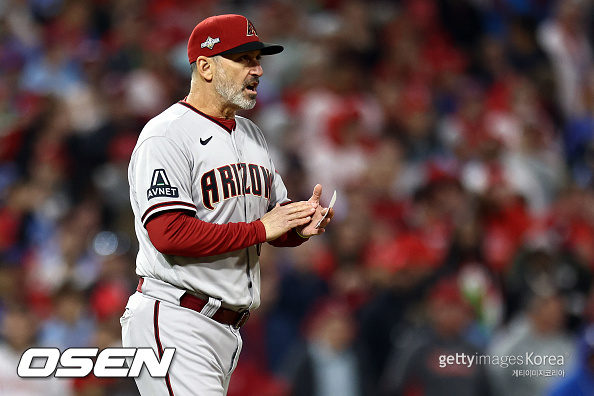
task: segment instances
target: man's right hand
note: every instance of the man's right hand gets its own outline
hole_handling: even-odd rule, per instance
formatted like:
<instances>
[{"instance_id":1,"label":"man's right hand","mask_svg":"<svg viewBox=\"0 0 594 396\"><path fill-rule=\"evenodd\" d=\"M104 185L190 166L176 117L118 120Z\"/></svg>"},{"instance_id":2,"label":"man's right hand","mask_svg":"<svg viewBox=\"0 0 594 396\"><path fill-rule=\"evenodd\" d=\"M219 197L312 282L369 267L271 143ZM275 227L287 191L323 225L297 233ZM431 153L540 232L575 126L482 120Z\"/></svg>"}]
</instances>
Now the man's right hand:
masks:
<instances>
[{"instance_id":1,"label":"man's right hand","mask_svg":"<svg viewBox=\"0 0 594 396\"><path fill-rule=\"evenodd\" d=\"M266 240L271 241L276 239L290 230L295 227L307 224L311 221L311 217L315 211L315 205L308 202L294 202L292 203L281 206L277 203L276 207L264 215L260 220L264 224L266 231Z\"/></svg>"}]
</instances>

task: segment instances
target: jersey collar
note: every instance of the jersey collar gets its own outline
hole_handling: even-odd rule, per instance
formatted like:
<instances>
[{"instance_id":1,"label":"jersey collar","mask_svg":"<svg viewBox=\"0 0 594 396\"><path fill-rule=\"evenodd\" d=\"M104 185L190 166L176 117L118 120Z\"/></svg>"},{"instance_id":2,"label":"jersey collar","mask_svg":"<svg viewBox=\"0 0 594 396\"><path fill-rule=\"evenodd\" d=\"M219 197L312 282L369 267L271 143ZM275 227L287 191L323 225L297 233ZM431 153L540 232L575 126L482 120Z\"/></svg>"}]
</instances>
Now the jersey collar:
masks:
<instances>
[{"instance_id":1,"label":"jersey collar","mask_svg":"<svg viewBox=\"0 0 594 396\"><path fill-rule=\"evenodd\" d=\"M202 112L184 100L177 101L178 103L190 109L200 115L208 119L221 127L230 133L236 129L236 123L235 119L228 119L217 117L210 116Z\"/></svg>"}]
</instances>

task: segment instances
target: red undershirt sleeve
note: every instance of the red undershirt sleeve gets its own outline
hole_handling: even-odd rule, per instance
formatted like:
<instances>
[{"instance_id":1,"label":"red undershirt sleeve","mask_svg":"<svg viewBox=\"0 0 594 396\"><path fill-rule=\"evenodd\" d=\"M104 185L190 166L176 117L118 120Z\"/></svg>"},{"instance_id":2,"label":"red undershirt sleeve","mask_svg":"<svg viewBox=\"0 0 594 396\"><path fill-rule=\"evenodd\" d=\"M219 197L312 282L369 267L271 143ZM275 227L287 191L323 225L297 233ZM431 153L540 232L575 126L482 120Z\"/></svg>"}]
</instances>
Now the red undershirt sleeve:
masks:
<instances>
[{"instance_id":1,"label":"red undershirt sleeve","mask_svg":"<svg viewBox=\"0 0 594 396\"><path fill-rule=\"evenodd\" d=\"M146 225L150 240L158 251L164 254L194 257L203 257L216 255L242 249L266 241L266 232L263 223L259 220L248 223L243 222L222 224L216 224L205 222L180 211L164 212L149 220Z\"/></svg>"},{"instance_id":2,"label":"red undershirt sleeve","mask_svg":"<svg viewBox=\"0 0 594 396\"><path fill-rule=\"evenodd\" d=\"M260 220L248 223L242 222L222 224L214 224L200 220L180 211L163 212L147 222L146 227L150 240L158 251L164 254L193 257L203 257L216 255L242 249L266 241L266 229ZM296 247L308 240L299 236L296 231L293 229L278 238L268 243L276 247Z\"/></svg>"},{"instance_id":3,"label":"red undershirt sleeve","mask_svg":"<svg viewBox=\"0 0 594 396\"><path fill-rule=\"evenodd\" d=\"M295 229L291 229L291 230L284 234L280 237L276 239L269 242L272 246L279 247L295 247L300 245L309 239L307 238L303 238L298 235Z\"/></svg>"}]
</instances>

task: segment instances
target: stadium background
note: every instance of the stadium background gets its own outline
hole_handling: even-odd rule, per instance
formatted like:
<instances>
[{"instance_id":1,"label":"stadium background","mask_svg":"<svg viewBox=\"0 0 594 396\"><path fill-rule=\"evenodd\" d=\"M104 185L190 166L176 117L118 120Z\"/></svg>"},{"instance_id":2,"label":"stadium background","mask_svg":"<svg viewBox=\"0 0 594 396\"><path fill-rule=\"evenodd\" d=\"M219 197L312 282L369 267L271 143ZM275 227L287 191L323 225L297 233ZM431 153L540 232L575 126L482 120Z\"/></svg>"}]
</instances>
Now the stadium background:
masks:
<instances>
[{"instance_id":1,"label":"stadium background","mask_svg":"<svg viewBox=\"0 0 594 396\"><path fill-rule=\"evenodd\" d=\"M119 316L137 281L134 271L136 246L126 178L127 162L143 123L174 102L184 98L190 86L186 52L187 34L201 18L220 13L242 13L252 20L262 40L285 45L282 55L266 58L256 109L243 113L261 126L292 199L307 199L315 182L323 183L326 203L333 189L338 190L337 214L327 233L296 249L264 249L262 254L263 302L242 331L245 345L229 396L336 395L433 395L435 383L458 389L457 394L546 395L586 367L593 346L588 327L594 318L594 295L591 290L594 255L594 73L592 56L594 7L587 1L507 0L424 0L378 1L342 0L258 1L140 0L2 0L0 12L0 395L136 395L133 381L90 378L72 381L23 381L13 373L23 349L33 345L58 347L119 345ZM437 368L437 357L445 351L500 355L530 352L567 355L565 376L512 377L511 368L477 367L467 370Z\"/></svg>"}]
</instances>

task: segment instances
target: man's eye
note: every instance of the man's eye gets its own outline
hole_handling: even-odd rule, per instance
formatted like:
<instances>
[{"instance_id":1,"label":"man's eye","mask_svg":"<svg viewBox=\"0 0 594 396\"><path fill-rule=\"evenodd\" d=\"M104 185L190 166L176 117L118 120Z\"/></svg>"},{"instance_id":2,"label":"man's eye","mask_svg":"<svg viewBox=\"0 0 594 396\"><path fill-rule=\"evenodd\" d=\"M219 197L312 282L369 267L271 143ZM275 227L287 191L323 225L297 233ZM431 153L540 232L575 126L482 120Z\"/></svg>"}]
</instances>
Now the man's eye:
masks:
<instances>
[{"instance_id":1,"label":"man's eye","mask_svg":"<svg viewBox=\"0 0 594 396\"><path fill-rule=\"evenodd\" d=\"M255 61L259 62L260 60L260 55L253 57L249 55L242 55L236 59L236 62L243 63L247 63L249 64Z\"/></svg>"}]
</instances>

